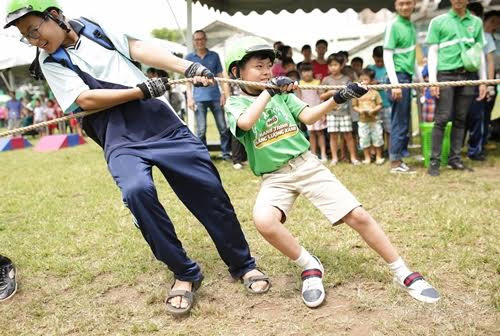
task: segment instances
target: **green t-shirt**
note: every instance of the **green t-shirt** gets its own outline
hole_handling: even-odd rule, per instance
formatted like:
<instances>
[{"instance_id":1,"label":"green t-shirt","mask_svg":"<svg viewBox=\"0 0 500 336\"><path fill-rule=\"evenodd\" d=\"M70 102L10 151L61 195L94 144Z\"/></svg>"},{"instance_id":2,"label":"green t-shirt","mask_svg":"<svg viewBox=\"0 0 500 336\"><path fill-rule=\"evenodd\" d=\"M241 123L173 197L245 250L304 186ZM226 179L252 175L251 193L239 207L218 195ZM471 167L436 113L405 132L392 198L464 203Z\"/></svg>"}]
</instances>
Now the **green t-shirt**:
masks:
<instances>
[{"instance_id":1,"label":"green t-shirt","mask_svg":"<svg viewBox=\"0 0 500 336\"><path fill-rule=\"evenodd\" d=\"M462 47L461 42L467 50L474 44L478 42L485 45L482 23L481 19L472 15L468 9L465 16L459 17L453 9L447 13L436 17L430 21L426 42L431 45L438 44L438 71L453 70L464 66L461 56Z\"/></svg>"},{"instance_id":2,"label":"green t-shirt","mask_svg":"<svg viewBox=\"0 0 500 336\"><path fill-rule=\"evenodd\" d=\"M384 45L384 49L393 50L394 54L393 59L396 72L404 72L413 75L415 67L416 53L416 44L417 38L415 26L410 20L406 19L397 14L396 18L389 23L385 31Z\"/></svg>"},{"instance_id":3,"label":"green t-shirt","mask_svg":"<svg viewBox=\"0 0 500 336\"><path fill-rule=\"evenodd\" d=\"M237 120L250 106L254 102L256 98L248 96L231 96L226 103L225 108L227 119L232 133L244 146L248 156L250 167L255 175L259 176L266 173L270 173L277 170L290 160L309 150L309 143L298 127L299 115L307 105L293 94L282 94L273 96L266 106L260 117L250 130L244 131L237 127Z\"/></svg>"}]
</instances>

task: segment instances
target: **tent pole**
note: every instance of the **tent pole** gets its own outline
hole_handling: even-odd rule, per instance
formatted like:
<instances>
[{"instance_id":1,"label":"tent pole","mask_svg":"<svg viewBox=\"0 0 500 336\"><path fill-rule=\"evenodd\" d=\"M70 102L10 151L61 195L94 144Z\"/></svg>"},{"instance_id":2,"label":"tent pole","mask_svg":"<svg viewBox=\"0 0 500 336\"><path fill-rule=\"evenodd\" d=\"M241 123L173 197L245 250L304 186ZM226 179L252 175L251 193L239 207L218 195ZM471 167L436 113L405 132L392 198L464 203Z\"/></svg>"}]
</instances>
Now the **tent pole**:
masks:
<instances>
[{"instance_id":1,"label":"tent pole","mask_svg":"<svg viewBox=\"0 0 500 336\"><path fill-rule=\"evenodd\" d=\"M187 7L187 22L186 37L186 41L188 53L193 52L192 33L193 29L192 24L192 0L186 0L187 4L186 9ZM193 132L195 132L195 115L194 111L189 108L186 103L187 116L187 120L188 128ZM188 89L192 88L192 86L188 85Z\"/></svg>"}]
</instances>

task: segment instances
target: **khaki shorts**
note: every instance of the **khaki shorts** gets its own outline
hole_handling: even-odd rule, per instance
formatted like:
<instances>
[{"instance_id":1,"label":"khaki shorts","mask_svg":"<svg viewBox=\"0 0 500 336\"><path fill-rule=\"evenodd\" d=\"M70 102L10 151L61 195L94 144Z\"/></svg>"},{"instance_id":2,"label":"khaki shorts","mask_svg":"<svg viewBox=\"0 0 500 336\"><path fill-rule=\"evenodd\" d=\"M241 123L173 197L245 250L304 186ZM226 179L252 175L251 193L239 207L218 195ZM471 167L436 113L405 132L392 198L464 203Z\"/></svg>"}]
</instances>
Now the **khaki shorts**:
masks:
<instances>
[{"instance_id":1,"label":"khaki shorts","mask_svg":"<svg viewBox=\"0 0 500 336\"><path fill-rule=\"evenodd\" d=\"M315 207L319 209L327 218L332 224L336 224L351 211L362 205L320 161L317 157L307 152L290 161L278 170L272 173L263 175L260 190L255 203L256 209L263 206L270 205L280 209L287 218L297 197L301 194L311 201Z\"/></svg>"}]
</instances>

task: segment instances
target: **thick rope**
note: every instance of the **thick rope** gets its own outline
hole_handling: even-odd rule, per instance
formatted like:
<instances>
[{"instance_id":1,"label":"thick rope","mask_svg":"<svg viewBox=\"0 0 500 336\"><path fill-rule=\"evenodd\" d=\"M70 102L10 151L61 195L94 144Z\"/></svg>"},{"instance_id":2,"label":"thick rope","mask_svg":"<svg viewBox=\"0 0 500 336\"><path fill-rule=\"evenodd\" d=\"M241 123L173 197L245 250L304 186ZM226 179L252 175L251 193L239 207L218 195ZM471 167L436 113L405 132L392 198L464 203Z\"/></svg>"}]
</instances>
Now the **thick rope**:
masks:
<instances>
[{"instance_id":1,"label":"thick rope","mask_svg":"<svg viewBox=\"0 0 500 336\"><path fill-rule=\"evenodd\" d=\"M365 86L370 89L381 90L400 88L405 88L416 89L430 87L448 87L469 86L490 85L496 85L500 84L500 79L496 79L492 80L480 80L458 81L437 82L431 83L426 82L418 83L383 84L369 85ZM103 111L103 109L97 109L99 110L85 111L28 126L0 133L0 138L17 134L23 133L60 122L69 120L73 118L80 118ZM215 78L215 81L222 83L227 83L265 89L266 88L279 88L271 84L222 78ZM303 90L339 90L345 87L345 85L299 85L299 88ZM187 83L193 82L193 78L183 78L185 79L172 80L168 81L170 85L186 84Z\"/></svg>"}]
</instances>

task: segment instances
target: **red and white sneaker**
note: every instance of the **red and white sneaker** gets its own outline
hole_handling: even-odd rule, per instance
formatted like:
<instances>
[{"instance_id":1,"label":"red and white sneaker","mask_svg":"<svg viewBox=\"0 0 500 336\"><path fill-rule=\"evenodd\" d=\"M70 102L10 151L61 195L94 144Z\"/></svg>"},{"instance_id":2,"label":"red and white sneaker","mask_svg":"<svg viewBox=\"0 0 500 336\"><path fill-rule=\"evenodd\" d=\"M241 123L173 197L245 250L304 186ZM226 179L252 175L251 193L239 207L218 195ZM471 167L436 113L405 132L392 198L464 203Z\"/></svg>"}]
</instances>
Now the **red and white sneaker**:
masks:
<instances>
[{"instance_id":1,"label":"red and white sneaker","mask_svg":"<svg viewBox=\"0 0 500 336\"><path fill-rule=\"evenodd\" d=\"M402 283L397 277L394 277L394 282L409 293L412 297L422 302L429 303L433 303L437 302L440 298L440 296L436 289L429 284L423 277L420 273L414 272L407 276Z\"/></svg>"},{"instance_id":2,"label":"red and white sneaker","mask_svg":"<svg viewBox=\"0 0 500 336\"><path fill-rule=\"evenodd\" d=\"M303 271L301 275L302 281L302 298L306 306L313 308L320 306L323 302L325 298L325 292L322 281L322 277L324 272L324 268L318 258L314 257L319 263L319 268L307 269Z\"/></svg>"}]
</instances>

